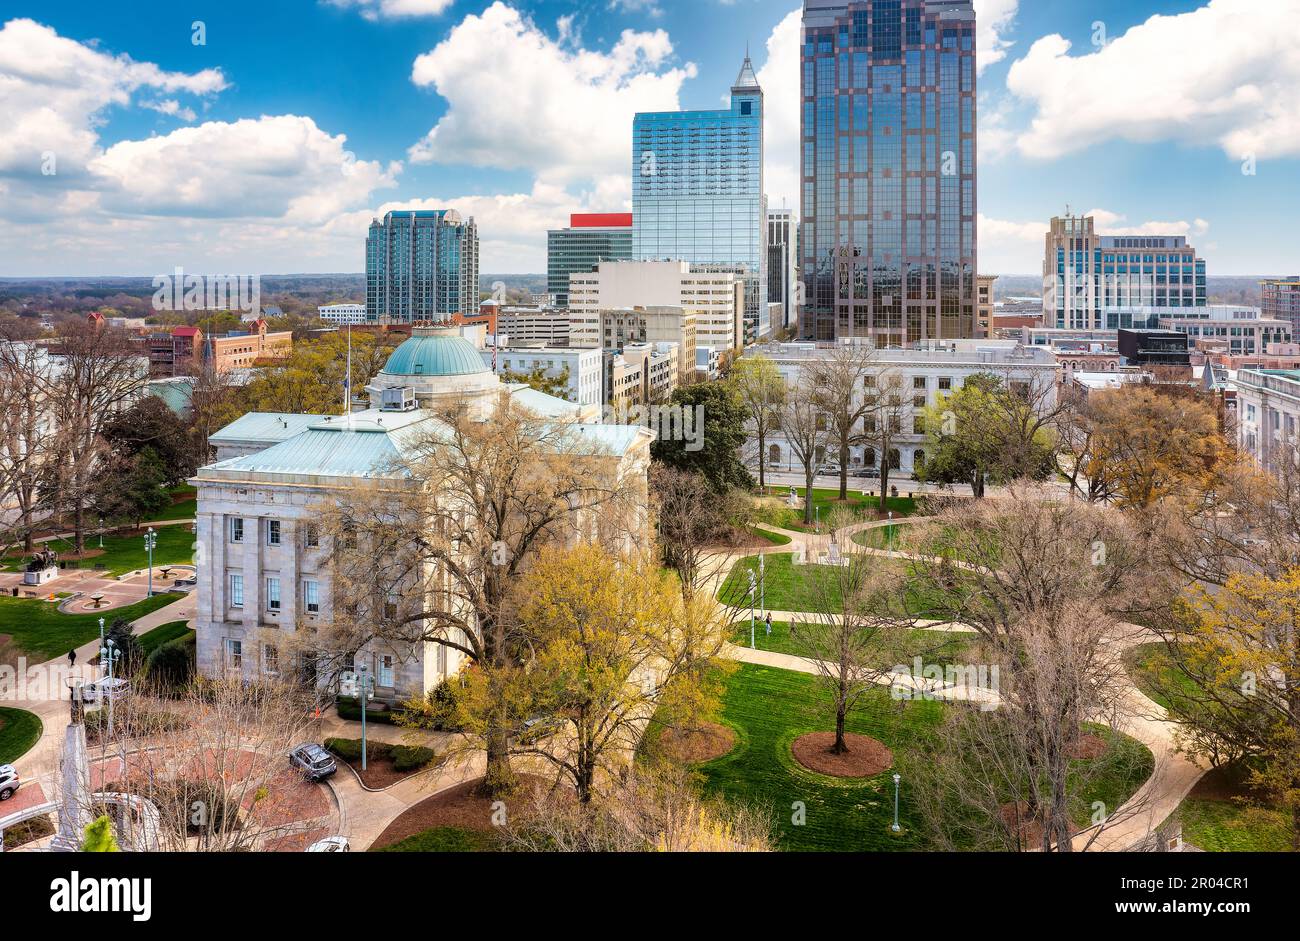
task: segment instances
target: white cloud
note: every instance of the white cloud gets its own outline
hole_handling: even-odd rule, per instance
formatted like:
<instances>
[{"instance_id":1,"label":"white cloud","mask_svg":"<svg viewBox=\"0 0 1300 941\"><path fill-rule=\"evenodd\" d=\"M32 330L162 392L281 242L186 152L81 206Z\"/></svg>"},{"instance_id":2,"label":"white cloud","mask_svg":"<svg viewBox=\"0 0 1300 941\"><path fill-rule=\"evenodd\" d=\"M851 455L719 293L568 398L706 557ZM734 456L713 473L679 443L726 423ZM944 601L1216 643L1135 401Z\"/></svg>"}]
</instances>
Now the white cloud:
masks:
<instances>
[{"instance_id":1,"label":"white cloud","mask_svg":"<svg viewBox=\"0 0 1300 941\"><path fill-rule=\"evenodd\" d=\"M977 70L980 74L989 66L1005 58L1012 43L1003 36L1011 26L1018 11L1018 0L974 0L977 29L976 41L977 51Z\"/></svg>"},{"instance_id":2,"label":"white cloud","mask_svg":"<svg viewBox=\"0 0 1300 941\"><path fill-rule=\"evenodd\" d=\"M1093 217L1096 231L1103 235L1126 235L1131 236L1154 235L1182 235L1190 238L1202 236L1208 232L1210 225L1208 221L1199 218L1191 221L1183 220L1171 222L1161 221L1149 221L1134 225L1127 225L1127 216L1101 208L1089 210L1085 215Z\"/></svg>"},{"instance_id":3,"label":"white cloud","mask_svg":"<svg viewBox=\"0 0 1300 941\"><path fill-rule=\"evenodd\" d=\"M173 73L63 37L31 20L13 20L0 31L0 151L0 274L149 273L182 264L195 270L226 268L251 273L293 269L356 270L365 226L345 233L333 223L341 215L369 205L376 190L394 185L402 164L356 160L346 149L346 137L327 133L306 116L278 115L226 122L212 121L139 140L122 140L107 146L99 137L106 108L138 106L193 121L193 110L171 95L211 96L227 87L222 72ZM46 150L56 157L52 175L40 172Z\"/></svg>"},{"instance_id":4,"label":"white cloud","mask_svg":"<svg viewBox=\"0 0 1300 941\"><path fill-rule=\"evenodd\" d=\"M1042 269L1044 247L1049 225L1048 219L1023 222L990 218L980 213L978 220L978 230L981 272L988 274L1038 274ZM1202 219L1175 221L1150 221L1128 225L1126 216L1098 207L1083 214L1094 218L1097 233L1103 235L1183 235L1191 239L1200 238L1208 233L1211 223Z\"/></svg>"},{"instance_id":5,"label":"white cloud","mask_svg":"<svg viewBox=\"0 0 1300 941\"><path fill-rule=\"evenodd\" d=\"M364 19L371 20L409 18L439 15L452 5L455 0L326 0L330 5L344 9L357 8Z\"/></svg>"},{"instance_id":6,"label":"white cloud","mask_svg":"<svg viewBox=\"0 0 1300 941\"><path fill-rule=\"evenodd\" d=\"M168 116L177 117L185 121L192 122L196 119L196 114L192 108L182 106L175 98L155 101L141 101L142 106Z\"/></svg>"},{"instance_id":7,"label":"white cloud","mask_svg":"<svg viewBox=\"0 0 1300 941\"><path fill-rule=\"evenodd\" d=\"M1142 142L1171 141L1193 144L1216 144L1232 159L1292 156L1300 154L1300 114L1294 104L1300 96L1300 46L1294 40L1295 25L1300 19L1300 0L1213 0L1197 10L1172 16L1154 16L1100 48L1083 55L1070 55L1071 43L1058 34L1041 38L1008 70L1008 89L1037 109L1030 126L1018 139L1018 148L1028 157L1051 159L1114 139Z\"/></svg>"},{"instance_id":8,"label":"white cloud","mask_svg":"<svg viewBox=\"0 0 1300 941\"><path fill-rule=\"evenodd\" d=\"M765 184L772 209L785 206L798 212L800 208L799 182L800 166L800 72L801 8L794 8L778 23L766 41L767 59L755 75L764 91L766 164L765 169Z\"/></svg>"},{"instance_id":9,"label":"white cloud","mask_svg":"<svg viewBox=\"0 0 1300 941\"><path fill-rule=\"evenodd\" d=\"M129 106L134 92L143 89L203 96L216 94L228 86L220 69L207 69L194 73L165 72L152 63L137 62L124 55L114 56L57 34L53 29L28 19L13 19L0 28L0 129L0 175L39 177L45 153L55 156L58 176L65 182L81 175L98 150L97 124L109 106Z\"/></svg>"},{"instance_id":10,"label":"white cloud","mask_svg":"<svg viewBox=\"0 0 1300 941\"><path fill-rule=\"evenodd\" d=\"M385 168L372 161L356 161L345 148L346 137L326 134L310 117L279 115L229 122L207 122L143 140L118 142L93 161L89 168L104 183L100 202L106 210L164 216L174 215L225 218L278 218L289 224L313 225L365 202L375 189L394 185L400 164Z\"/></svg>"},{"instance_id":11,"label":"white cloud","mask_svg":"<svg viewBox=\"0 0 1300 941\"><path fill-rule=\"evenodd\" d=\"M414 61L412 82L435 91L448 102L448 110L429 133L410 149L411 162L465 164L531 172L548 183L590 182L604 175L631 174L631 121L637 111L677 110L681 83L697 74L693 64L671 67L673 47L666 32L624 31L608 53L582 48L553 39L511 7L496 1L481 14L468 16L437 46Z\"/></svg>"}]
</instances>

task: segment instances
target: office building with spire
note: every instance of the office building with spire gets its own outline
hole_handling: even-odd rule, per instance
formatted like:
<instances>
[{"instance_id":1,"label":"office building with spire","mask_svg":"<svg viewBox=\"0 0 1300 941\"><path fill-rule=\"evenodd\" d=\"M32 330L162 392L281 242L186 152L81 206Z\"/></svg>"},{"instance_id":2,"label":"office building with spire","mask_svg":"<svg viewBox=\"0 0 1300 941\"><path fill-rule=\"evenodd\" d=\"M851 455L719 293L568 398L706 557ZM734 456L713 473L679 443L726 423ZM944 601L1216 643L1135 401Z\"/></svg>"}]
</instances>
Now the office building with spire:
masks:
<instances>
[{"instance_id":1,"label":"office building with spire","mask_svg":"<svg viewBox=\"0 0 1300 941\"><path fill-rule=\"evenodd\" d=\"M971 0L804 0L801 60L801 273L805 288L800 335L822 341L848 336L872 337L880 347L977 336L977 267L975 15Z\"/></svg>"},{"instance_id":2,"label":"office building with spire","mask_svg":"<svg viewBox=\"0 0 1300 941\"><path fill-rule=\"evenodd\" d=\"M644 261L686 261L696 272L733 272L743 279L745 287L745 321L748 340L766 337L771 331L767 294L765 234L767 210L764 189L764 97L747 54L731 93L731 103L727 109L636 114L633 124L633 259Z\"/></svg>"}]
</instances>

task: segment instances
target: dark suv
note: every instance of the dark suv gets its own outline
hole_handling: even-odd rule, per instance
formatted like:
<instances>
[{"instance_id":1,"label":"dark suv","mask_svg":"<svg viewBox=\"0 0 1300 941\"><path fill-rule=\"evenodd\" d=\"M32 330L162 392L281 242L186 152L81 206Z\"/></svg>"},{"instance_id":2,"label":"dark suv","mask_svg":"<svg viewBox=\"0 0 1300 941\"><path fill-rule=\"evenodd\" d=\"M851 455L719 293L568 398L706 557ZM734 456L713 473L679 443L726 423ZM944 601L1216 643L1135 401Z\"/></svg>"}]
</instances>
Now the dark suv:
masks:
<instances>
[{"instance_id":1,"label":"dark suv","mask_svg":"<svg viewBox=\"0 0 1300 941\"><path fill-rule=\"evenodd\" d=\"M308 743L296 747L288 754L290 765L300 771L309 781L318 782L336 773L337 764L333 756L318 744Z\"/></svg>"}]
</instances>

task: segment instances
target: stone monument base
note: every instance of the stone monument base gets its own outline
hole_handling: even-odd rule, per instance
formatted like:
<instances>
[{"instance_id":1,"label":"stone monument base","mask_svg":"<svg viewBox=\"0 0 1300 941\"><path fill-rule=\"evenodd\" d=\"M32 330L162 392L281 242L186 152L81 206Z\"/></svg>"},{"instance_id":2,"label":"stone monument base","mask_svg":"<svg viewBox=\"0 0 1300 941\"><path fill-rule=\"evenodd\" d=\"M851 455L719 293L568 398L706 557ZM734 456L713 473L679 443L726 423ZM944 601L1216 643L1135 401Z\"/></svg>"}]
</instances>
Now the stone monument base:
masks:
<instances>
[{"instance_id":1,"label":"stone monument base","mask_svg":"<svg viewBox=\"0 0 1300 941\"><path fill-rule=\"evenodd\" d=\"M55 579L59 576L59 570L56 566L34 571L25 571L23 574L23 584L26 586L40 586Z\"/></svg>"}]
</instances>

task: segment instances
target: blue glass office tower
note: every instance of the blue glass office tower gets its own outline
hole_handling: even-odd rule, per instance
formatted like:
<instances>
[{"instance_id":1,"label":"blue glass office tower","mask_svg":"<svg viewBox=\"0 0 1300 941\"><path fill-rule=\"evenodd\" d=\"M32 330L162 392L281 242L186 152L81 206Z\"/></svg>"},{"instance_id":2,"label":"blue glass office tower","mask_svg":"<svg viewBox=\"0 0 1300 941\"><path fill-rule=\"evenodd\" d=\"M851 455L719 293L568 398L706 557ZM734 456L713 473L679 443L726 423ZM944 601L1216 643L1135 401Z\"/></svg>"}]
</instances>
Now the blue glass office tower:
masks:
<instances>
[{"instance_id":1,"label":"blue glass office tower","mask_svg":"<svg viewBox=\"0 0 1300 941\"><path fill-rule=\"evenodd\" d=\"M477 314L479 302L479 241L474 218L466 220L453 210L390 211L383 220L373 219L366 242L367 321L374 323L399 323L449 320L454 313Z\"/></svg>"},{"instance_id":2,"label":"blue glass office tower","mask_svg":"<svg viewBox=\"0 0 1300 941\"><path fill-rule=\"evenodd\" d=\"M828 340L843 336L870 336L881 346L902 346L925 340L976 337L977 304L975 16L971 0L805 0L803 17L801 146L802 220L800 269L806 292L799 331L805 339Z\"/></svg>"},{"instance_id":3,"label":"blue glass office tower","mask_svg":"<svg viewBox=\"0 0 1300 941\"><path fill-rule=\"evenodd\" d=\"M736 272L745 279L745 328L749 340L770 334L766 280L763 110L765 101L748 56L733 87L730 109L636 114L633 126L633 258L639 260L684 260L699 270Z\"/></svg>"}]
</instances>

